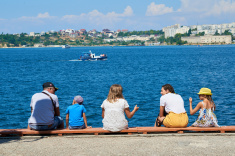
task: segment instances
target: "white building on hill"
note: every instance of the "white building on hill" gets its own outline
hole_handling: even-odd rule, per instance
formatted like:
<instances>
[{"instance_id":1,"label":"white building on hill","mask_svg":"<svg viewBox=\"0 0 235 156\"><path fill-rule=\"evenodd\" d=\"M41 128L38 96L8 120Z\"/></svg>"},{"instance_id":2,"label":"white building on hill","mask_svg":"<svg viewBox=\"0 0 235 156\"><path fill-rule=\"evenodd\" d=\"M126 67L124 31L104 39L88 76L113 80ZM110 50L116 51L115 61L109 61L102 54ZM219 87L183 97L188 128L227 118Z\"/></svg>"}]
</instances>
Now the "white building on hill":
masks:
<instances>
[{"instance_id":1,"label":"white building on hill","mask_svg":"<svg viewBox=\"0 0 235 156\"><path fill-rule=\"evenodd\" d=\"M186 26L180 26L180 24L176 24L171 26L165 27L162 29L165 34L165 38L172 37L176 36L174 35L178 33L182 34L187 33L188 33L188 32L190 28Z\"/></svg>"},{"instance_id":2,"label":"white building on hill","mask_svg":"<svg viewBox=\"0 0 235 156\"><path fill-rule=\"evenodd\" d=\"M185 37L181 37L182 42L183 41L187 41L188 43L197 44L207 44L218 43L216 44L220 43L231 44L232 40L231 35L225 35L217 36L208 35L204 36L197 36Z\"/></svg>"},{"instance_id":3,"label":"white building on hill","mask_svg":"<svg viewBox=\"0 0 235 156\"><path fill-rule=\"evenodd\" d=\"M165 38L169 37L173 37L178 33L182 34L187 33L191 28L191 33L194 34L198 34L204 32L206 36L207 35L214 35L217 31L220 34L224 33L227 30L233 34L234 37L235 35L235 22L231 23L223 24L208 24L200 25L184 26L180 26L180 24L176 24L171 26L165 27L161 30L165 33Z\"/></svg>"},{"instance_id":4,"label":"white building on hill","mask_svg":"<svg viewBox=\"0 0 235 156\"><path fill-rule=\"evenodd\" d=\"M210 24L198 25L194 25L190 26L191 30L192 30L192 34L197 34L201 32L205 32L205 35L213 35L217 32L216 31L220 34L224 33L227 30L233 34L234 37L235 35L235 22L231 23L225 24Z\"/></svg>"},{"instance_id":5,"label":"white building on hill","mask_svg":"<svg viewBox=\"0 0 235 156\"><path fill-rule=\"evenodd\" d=\"M35 36L35 32L30 32L29 36Z\"/></svg>"}]
</instances>

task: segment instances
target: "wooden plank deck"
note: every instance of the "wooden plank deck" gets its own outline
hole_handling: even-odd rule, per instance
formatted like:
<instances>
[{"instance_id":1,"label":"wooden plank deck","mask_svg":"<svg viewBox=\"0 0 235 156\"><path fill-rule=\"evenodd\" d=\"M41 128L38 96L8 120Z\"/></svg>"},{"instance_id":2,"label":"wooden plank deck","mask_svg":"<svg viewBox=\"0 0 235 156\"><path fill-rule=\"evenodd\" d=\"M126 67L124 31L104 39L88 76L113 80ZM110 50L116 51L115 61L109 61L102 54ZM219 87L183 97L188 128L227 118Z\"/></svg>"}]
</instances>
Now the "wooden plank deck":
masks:
<instances>
[{"instance_id":1,"label":"wooden plank deck","mask_svg":"<svg viewBox=\"0 0 235 156\"><path fill-rule=\"evenodd\" d=\"M156 132L154 133L158 132L156 133L169 132L178 132L178 134L181 129L179 128L173 128L159 127L138 127L138 132L144 134L152 133Z\"/></svg>"},{"instance_id":2,"label":"wooden plank deck","mask_svg":"<svg viewBox=\"0 0 235 156\"><path fill-rule=\"evenodd\" d=\"M151 133L175 133L194 132L218 132L222 133L231 132L235 132L235 126L224 126L220 127L207 127L203 128L197 127L175 128L157 127L138 127L126 129L119 132L112 132L105 130L101 128L93 128L74 130L63 129L61 130L56 130L38 131L26 129L0 129L0 137L3 137L9 135L16 135L20 136L29 135L51 135L53 134L61 136L64 134L92 134L96 135L109 133L113 133L126 134L130 135L134 133L146 134Z\"/></svg>"},{"instance_id":3,"label":"wooden plank deck","mask_svg":"<svg viewBox=\"0 0 235 156\"><path fill-rule=\"evenodd\" d=\"M56 134L60 136L62 136L64 134L92 134L96 135L108 133L115 133L103 129L104 128L90 128L86 129L70 130L69 129L53 130L42 131L38 131L26 129L0 129L0 132L1 136L11 135L12 134L21 136L29 134L32 135L47 135ZM137 128L129 128L116 133L128 133L126 134L131 135L133 133L138 133Z\"/></svg>"}]
</instances>

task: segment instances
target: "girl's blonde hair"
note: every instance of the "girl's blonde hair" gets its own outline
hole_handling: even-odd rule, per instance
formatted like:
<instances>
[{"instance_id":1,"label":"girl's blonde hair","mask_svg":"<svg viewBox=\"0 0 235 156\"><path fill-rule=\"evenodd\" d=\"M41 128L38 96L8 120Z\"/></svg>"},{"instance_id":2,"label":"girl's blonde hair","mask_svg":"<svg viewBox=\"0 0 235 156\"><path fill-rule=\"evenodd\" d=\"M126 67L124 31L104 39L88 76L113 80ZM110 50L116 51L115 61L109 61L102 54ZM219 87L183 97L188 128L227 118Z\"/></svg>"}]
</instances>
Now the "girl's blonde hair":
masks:
<instances>
[{"instance_id":1,"label":"girl's blonde hair","mask_svg":"<svg viewBox=\"0 0 235 156\"><path fill-rule=\"evenodd\" d=\"M213 109L214 111L216 107L211 95L205 95L207 99L208 100L212 103L210 104L213 104Z\"/></svg>"},{"instance_id":2,"label":"girl's blonde hair","mask_svg":"<svg viewBox=\"0 0 235 156\"><path fill-rule=\"evenodd\" d=\"M124 99L122 92L123 90L122 86L118 84L115 84L111 86L109 92L107 99L110 103L116 102L118 98Z\"/></svg>"}]
</instances>

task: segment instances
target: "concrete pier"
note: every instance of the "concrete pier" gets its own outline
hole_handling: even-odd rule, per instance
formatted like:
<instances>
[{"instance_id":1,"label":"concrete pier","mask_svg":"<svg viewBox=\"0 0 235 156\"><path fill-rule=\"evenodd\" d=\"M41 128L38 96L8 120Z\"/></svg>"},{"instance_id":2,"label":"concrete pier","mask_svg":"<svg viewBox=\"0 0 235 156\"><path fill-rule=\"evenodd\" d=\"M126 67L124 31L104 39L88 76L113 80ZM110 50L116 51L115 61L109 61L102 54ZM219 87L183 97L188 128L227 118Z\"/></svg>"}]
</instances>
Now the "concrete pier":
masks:
<instances>
[{"instance_id":1,"label":"concrete pier","mask_svg":"<svg viewBox=\"0 0 235 156\"><path fill-rule=\"evenodd\" d=\"M168 133L166 134L151 134L143 135L145 134L123 135L76 135L54 136L27 136L14 138L14 137L5 137L0 138L0 155L57 155L101 155L99 156L106 155L162 155L230 155L235 155L235 133L196 133L174 134Z\"/></svg>"}]
</instances>

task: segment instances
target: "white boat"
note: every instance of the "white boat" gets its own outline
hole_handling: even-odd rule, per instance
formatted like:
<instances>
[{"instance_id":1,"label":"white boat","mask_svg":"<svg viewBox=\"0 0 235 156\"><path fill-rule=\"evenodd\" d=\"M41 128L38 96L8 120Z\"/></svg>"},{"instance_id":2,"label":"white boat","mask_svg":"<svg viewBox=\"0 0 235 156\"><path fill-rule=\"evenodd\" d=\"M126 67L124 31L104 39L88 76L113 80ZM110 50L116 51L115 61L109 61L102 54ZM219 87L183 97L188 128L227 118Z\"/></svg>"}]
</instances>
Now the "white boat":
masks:
<instances>
[{"instance_id":1,"label":"white boat","mask_svg":"<svg viewBox=\"0 0 235 156\"><path fill-rule=\"evenodd\" d=\"M90 61L103 60L107 60L107 55L106 54L102 54L98 56L95 55L95 53L93 53L90 51L88 52L83 52L83 53L78 60L85 61Z\"/></svg>"},{"instance_id":2,"label":"white boat","mask_svg":"<svg viewBox=\"0 0 235 156\"><path fill-rule=\"evenodd\" d=\"M62 48L70 48L70 47L67 43L66 45L62 45Z\"/></svg>"}]
</instances>

